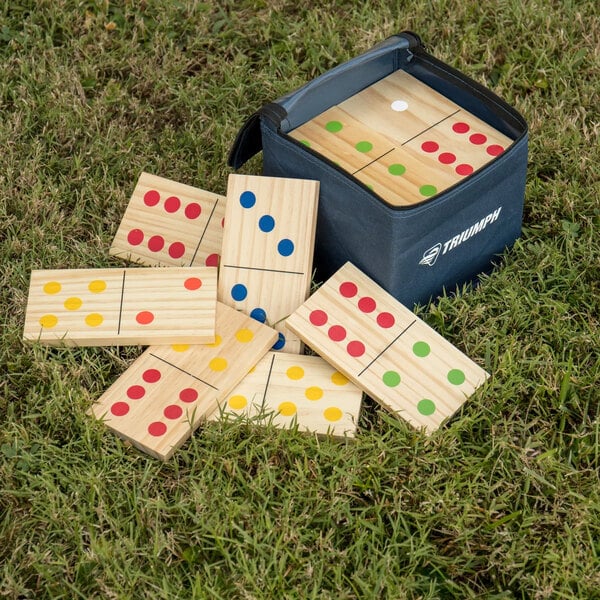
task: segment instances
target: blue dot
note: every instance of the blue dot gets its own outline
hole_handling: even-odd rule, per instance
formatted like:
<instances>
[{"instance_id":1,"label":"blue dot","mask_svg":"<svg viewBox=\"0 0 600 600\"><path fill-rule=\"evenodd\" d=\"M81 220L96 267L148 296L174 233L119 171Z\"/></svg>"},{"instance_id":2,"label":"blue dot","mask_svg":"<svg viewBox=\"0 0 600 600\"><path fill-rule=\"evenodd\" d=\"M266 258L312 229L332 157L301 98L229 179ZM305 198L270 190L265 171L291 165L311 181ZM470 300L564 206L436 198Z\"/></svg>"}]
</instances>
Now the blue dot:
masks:
<instances>
[{"instance_id":1,"label":"blue dot","mask_svg":"<svg viewBox=\"0 0 600 600\"><path fill-rule=\"evenodd\" d=\"M278 339L272 347L273 350L278 350L282 349L285 345L286 341L285 336L281 333L279 333L279 335Z\"/></svg>"},{"instance_id":2,"label":"blue dot","mask_svg":"<svg viewBox=\"0 0 600 600\"><path fill-rule=\"evenodd\" d=\"M247 296L247 288L242 284L235 284L231 290L231 295L234 300L239 301L244 300Z\"/></svg>"},{"instance_id":3,"label":"blue dot","mask_svg":"<svg viewBox=\"0 0 600 600\"><path fill-rule=\"evenodd\" d=\"M265 310L259 307L255 307L250 313L250 317L262 323L266 321L267 316Z\"/></svg>"},{"instance_id":4,"label":"blue dot","mask_svg":"<svg viewBox=\"0 0 600 600\"><path fill-rule=\"evenodd\" d=\"M294 245L292 241L288 239L282 239L278 244L277 248L280 255L285 257L289 256L293 253L294 249Z\"/></svg>"},{"instance_id":5,"label":"blue dot","mask_svg":"<svg viewBox=\"0 0 600 600\"><path fill-rule=\"evenodd\" d=\"M259 227L261 231L266 232L270 232L274 229L275 225L275 221L273 217L269 215L263 215L259 220Z\"/></svg>"},{"instance_id":6,"label":"blue dot","mask_svg":"<svg viewBox=\"0 0 600 600\"><path fill-rule=\"evenodd\" d=\"M244 191L240 196L240 203L242 207L248 209L254 206L256 201L256 197L254 193L250 191Z\"/></svg>"}]
</instances>

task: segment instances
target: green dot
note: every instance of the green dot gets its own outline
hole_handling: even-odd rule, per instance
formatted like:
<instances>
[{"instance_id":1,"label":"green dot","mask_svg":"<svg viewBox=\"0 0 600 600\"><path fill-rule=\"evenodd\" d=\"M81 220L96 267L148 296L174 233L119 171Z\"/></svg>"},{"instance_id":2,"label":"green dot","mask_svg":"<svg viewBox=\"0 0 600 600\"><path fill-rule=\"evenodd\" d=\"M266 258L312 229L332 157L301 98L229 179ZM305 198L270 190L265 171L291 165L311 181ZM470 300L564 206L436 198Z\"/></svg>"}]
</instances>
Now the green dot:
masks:
<instances>
[{"instance_id":1,"label":"green dot","mask_svg":"<svg viewBox=\"0 0 600 600\"><path fill-rule=\"evenodd\" d=\"M311 147L311 145L309 141L307 140L301 140L300 143L308 147Z\"/></svg>"},{"instance_id":2,"label":"green dot","mask_svg":"<svg viewBox=\"0 0 600 600\"><path fill-rule=\"evenodd\" d=\"M448 372L447 378L449 382L454 385L461 385L465 380L465 375L463 371L459 369L453 369Z\"/></svg>"},{"instance_id":3,"label":"green dot","mask_svg":"<svg viewBox=\"0 0 600 600\"><path fill-rule=\"evenodd\" d=\"M371 184L367 184L367 188L368 188L372 191L374 191L374 186Z\"/></svg>"},{"instance_id":4,"label":"green dot","mask_svg":"<svg viewBox=\"0 0 600 600\"><path fill-rule=\"evenodd\" d=\"M391 175L398 176L399 176L403 175L406 171L406 169L404 165L397 163L389 166L388 171Z\"/></svg>"},{"instance_id":5,"label":"green dot","mask_svg":"<svg viewBox=\"0 0 600 600\"><path fill-rule=\"evenodd\" d=\"M395 387L400 384L401 379L399 374L395 371L387 371L382 377L382 382L389 387Z\"/></svg>"},{"instance_id":6,"label":"green dot","mask_svg":"<svg viewBox=\"0 0 600 600\"><path fill-rule=\"evenodd\" d=\"M417 408L420 413L425 416L428 416L434 413L436 409L435 404L432 400L428 399L423 399L418 402Z\"/></svg>"},{"instance_id":7,"label":"green dot","mask_svg":"<svg viewBox=\"0 0 600 600\"><path fill-rule=\"evenodd\" d=\"M437 193L437 189L435 186L431 185L424 185L420 187L419 192L420 190L421 195L428 197L435 195Z\"/></svg>"},{"instance_id":8,"label":"green dot","mask_svg":"<svg viewBox=\"0 0 600 600\"><path fill-rule=\"evenodd\" d=\"M334 133L336 133L342 130L343 126L341 122L333 120L326 123L325 127L327 131Z\"/></svg>"},{"instance_id":9,"label":"green dot","mask_svg":"<svg viewBox=\"0 0 600 600\"><path fill-rule=\"evenodd\" d=\"M430 352L430 346L426 342L420 341L413 344L413 352L416 356L421 357L426 357Z\"/></svg>"},{"instance_id":10,"label":"green dot","mask_svg":"<svg viewBox=\"0 0 600 600\"><path fill-rule=\"evenodd\" d=\"M356 150L362 153L370 152L373 148L373 144L367 141L359 141L355 146Z\"/></svg>"}]
</instances>

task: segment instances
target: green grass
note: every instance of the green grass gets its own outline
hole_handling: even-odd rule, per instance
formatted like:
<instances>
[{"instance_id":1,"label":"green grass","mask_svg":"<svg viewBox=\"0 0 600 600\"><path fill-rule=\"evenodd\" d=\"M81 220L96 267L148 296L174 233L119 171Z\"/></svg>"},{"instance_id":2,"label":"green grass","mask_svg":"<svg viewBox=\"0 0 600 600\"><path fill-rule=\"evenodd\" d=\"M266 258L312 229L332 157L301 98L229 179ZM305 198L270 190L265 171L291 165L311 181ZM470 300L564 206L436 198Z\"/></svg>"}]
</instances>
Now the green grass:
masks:
<instances>
[{"instance_id":1,"label":"green grass","mask_svg":"<svg viewBox=\"0 0 600 600\"><path fill-rule=\"evenodd\" d=\"M213 2L23 0L0 4L0 238L2 324L0 416L0 597L15 598L520 598L600 598L600 423L599 416L600 214L599 75L600 13L594 0L383 2L252 0ZM85 414L89 406L138 353L138 349L47 349L20 342L30 269L117 265L106 253L137 177L144 170L221 193L226 189L226 155L241 124L256 108L405 28L419 33L435 55L495 90L524 114L532 130L523 237L482 285L420 309L420 316L494 374L489 384L443 429L428 438L366 401L357 442L348 444L239 423L211 424L198 432L166 465L129 448ZM258 173L261 161L255 158L244 170Z\"/></svg>"}]
</instances>

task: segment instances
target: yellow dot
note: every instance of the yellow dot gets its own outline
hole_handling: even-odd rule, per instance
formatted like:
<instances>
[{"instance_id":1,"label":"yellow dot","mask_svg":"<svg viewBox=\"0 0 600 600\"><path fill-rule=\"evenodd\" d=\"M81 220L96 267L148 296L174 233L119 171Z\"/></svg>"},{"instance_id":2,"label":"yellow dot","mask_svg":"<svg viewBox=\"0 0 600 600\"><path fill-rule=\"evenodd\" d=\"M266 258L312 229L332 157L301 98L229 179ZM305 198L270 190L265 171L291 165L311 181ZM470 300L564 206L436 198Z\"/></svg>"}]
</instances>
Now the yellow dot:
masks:
<instances>
[{"instance_id":1,"label":"yellow dot","mask_svg":"<svg viewBox=\"0 0 600 600\"><path fill-rule=\"evenodd\" d=\"M210 344L205 344L210 347L215 347L219 346L222 342L222 338L221 336L217 334L215 337L215 342Z\"/></svg>"},{"instance_id":2,"label":"yellow dot","mask_svg":"<svg viewBox=\"0 0 600 600\"><path fill-rule=\"evenodd\" d=\"M52 282L47 282L43 287L43 291L47 294L55 294L61 291L62 287L60 283L55 281L50 281Z\"/></svg>"},{"instance_id":3,"label":"yellow dot","mask_svg":"<svg viewBox=\"0 0 600 600\"><path fill-rule=\"evenodd\" d=\"M176 352L181 352L179 353L185 352L189 349L190 345L188 344L174 344L172 345L172 349Z\"/></svg>"},{"instance_id":4,"label":"yellow dot","mask_svg":"<svg viewBox=\"0 0 600 600\"><path fill-rule=\"evenodd\" d=\"M107 285L105 281L103 280L93 280L88 284L88 288L90 292L95 293L100 293L104 291L106 289Z\"/></svg>"},{"instance_id":5,"label":"yellow dot","mask_svg":"<svg viewBox=\"0 0 600 600\"><path fill-rule=\"evenodd\" d=\"M242 343L246 343L250 342L253 338L254 334L251 330L246 328L241 328L243 329L238 330L235 335L237 340Z\"/></svg>"},{"instance_id":6,"label":"yellow dot","mask_svg":"<svg viewBox=\"0 0 600 600\"><path fill-rule=\"evenodd\" d=\"M216 357L211 360L209 364L210 369L214 371L222 371L226 369L227 367L227 360L221 357Z\"/></svg>"},{"instance_id":7,"label":"yellow dot","mask_svg":"<svg viewBox=\"0 0 600 600\"><path fill-rule=\"evenodd\" d=\"M305 391L305 395L308 400L312 400L315 401L321 399L323 395L323 391L320 387L316 386L311 386L313 387L308 387Z\"/></svg>"},{"instance_id":8,"label":"yellow dot","mask_svg":"<svg viewBox=\"0 0 600 600\"><path fill-rule=\"evenodd\" d=\"M297 409L296 410L296 405L292 402L284 402L279 405L278 410L281 415L286 416L291 416L295 414Z\"/></svg>"},{"instance_id":9,"label":"yellow dot","mask_svg":"<svg viewBox=\"0 0 600 600\"><path fill-rule=\"evenodd\" d=\"M286 373L287 377L291 379L292 380L297 380L301 379L304 375L304 371L302 367L298 366L292 366L287 369Z\"/></svg>"},{"instance_id":10,"label":"yellow dot","mask_svg":"<svg viewBox=\"0 0 600 600\"><path fill-rule=\"evenodd\" d=\"M64 306L66 310L72 310L70 311L78 310L82 305L82 301L80 298L76 297L71 297L67 299L66 299L64 303Z\"/></svg>"},{"instance_id":11,"label":"yellow dot","mask_svg":"<svg viewBox=\"0 0 600 600\"><path fill-rule=\"evenodd\" d=\"M85 322L88 326L92 327L96 327L102 324L104 319L102 315L97 313L89 313L85 318Z\"/></svg>"},{"instance_id":12,"label":"yellow dot","mask_svg":"<svg viewBox=\"0 0 600 600\"><path fill-rule=\"evenodd\" d=\"M40 325L44 328L51 328L55 327L58 322L58 318L55 315L49 314L41 317L39 321Z\"/></svg>"},{"instance_id":13,"label":"yellow dot","mask_svg":"<svg viewBox=\"0 0 600 600\"><path fill-rule=\"evenodd\" d=\"M248 372L248 374L253 373L255 371L256 367L257 366L253 366Z\"/></svg>"},{"instance_id":14,"label":"yellow dot","mask_svg":"<svg viewBox=\"0 0 600 600\"><path fill-rule=\"evenodd\" d=\"M341 419L343 415L342 411L336 407L329 407L323 411L323 415L325 419L332 422L337 421Z\"/></svg>"},{"instance_id":15,"label":"yellow dot","mask_svg":"<svg viewBox=\"0 0 600 600\"><path fill-rule=\"evenodd\" d=\"M243 409L247 404L247 400L245 396L241 395L233 395L228 399L228 404L231 409L238 410Z\"/></svg>"},{"instance_id":16,"label":"yellow dot","mask_svg":"<svg viewBox=\"0 0 600 600\"><path fill-rule=\"evenodd\" d=\"M336 385L341 386L345 385L350 381L344 375L337 371L332 374L331 379L332 383Z\"/></svg>"}]
</instances>

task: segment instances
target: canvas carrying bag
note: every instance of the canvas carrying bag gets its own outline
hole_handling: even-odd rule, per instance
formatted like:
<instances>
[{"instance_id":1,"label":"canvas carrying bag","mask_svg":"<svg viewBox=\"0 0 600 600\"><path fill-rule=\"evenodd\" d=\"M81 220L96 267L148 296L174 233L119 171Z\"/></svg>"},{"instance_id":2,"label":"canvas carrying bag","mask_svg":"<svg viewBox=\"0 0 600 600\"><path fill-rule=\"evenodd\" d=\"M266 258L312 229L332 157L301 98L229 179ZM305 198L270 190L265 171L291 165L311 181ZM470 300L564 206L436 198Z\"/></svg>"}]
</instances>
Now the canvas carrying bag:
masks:
<instances>
[{"instance_id":1,"label":"canvas carrying bag","mask_svg":"<svg viewBox=\"0 0 600 600\"><path fill-rule=\"evenodd\" d=\"M449 294L466 282L476 281L478 274L490 271L497 257L519 237L521 230L528 148L528 125L518 112L486 88L428 54L418 36L408 31L389 38L365 53L334 68L294 91L260 108L242 126L230 152L229 165L237 169L262 149L264 175L320 180L320 192L315 253L316 281L324 281L347 261L351 261L405 305L424 304L446 290ZM288 135L291 130L400 68L514 140L504 152L453 186L422 202L408 206L392 206L354 177L329 160Z\"/></svg>"}]
</instances>

